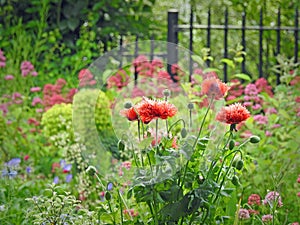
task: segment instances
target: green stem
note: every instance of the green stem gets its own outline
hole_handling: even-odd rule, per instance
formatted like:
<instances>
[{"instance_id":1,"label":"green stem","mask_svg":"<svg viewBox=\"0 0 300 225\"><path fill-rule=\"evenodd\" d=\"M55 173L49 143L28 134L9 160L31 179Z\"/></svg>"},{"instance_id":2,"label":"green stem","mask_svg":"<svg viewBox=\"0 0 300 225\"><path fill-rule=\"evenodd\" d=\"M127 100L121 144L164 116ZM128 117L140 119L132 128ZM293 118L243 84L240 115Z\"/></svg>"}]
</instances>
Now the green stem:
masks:
<instances>
[{"instance_id":1,"label":"green stem","mask_svg":"<svg viewBox=\"0 0 300 225\"><path fill-rule=\"evenodd\" d=\"M154 215L155 225L156 225L160 224L158 223L158 219L157 215L158 215L157 205L156 196L156 192L154 186L152 185L153 200L154 206Z\"/></svg>"},{"instance_id":2,"label":"green stem","mask_svg":"<svg viewBox=\"0 0 300 225\"><path fill-rule=\"evenodd\" d=\"M155 130L156 128L156 133L155 136L156 134L155 141L155 145L158 145L158 119L156 119Z\"/></svg>"},{"instance_id":3,"label":"green stem","mask_svg":"<svg viewBox=\"0 0 300 225\"><path fill-rule=\"evenodd\" d=\"M192 147L193 152L194 151L200 137L204 124L205 121L209 111L214 99L214 96L212 96L212 97L209 104L204 116L204 117L201 123L200 127L199 132L195 141ZM184 173L181 185L181 189L183 187L186 175L187 169L189 162L189 160L188 160L185 166Z\"/></svg>"},{"instance_id":4,"label":"green stem","mask_svg":"<svg viewBox=\"0 0 300 225\"><path fill-rule=\"evenodd\" d=\"M220 192L222 188L223 183L225 182L226 176L227 176L229 171L230 171L233 161L237 153L240 153L242 159L242 152L238 149L234 151L225 156L223 161L219 172L217 178L216 182L218 181L219 177L220 174L224 164L226 160L230 155L234 154L233 158L231 159L230 164L224 175L220 185L216 196L213 202L214 203L215 203L219 196Z\"/></svg>"},{"instance_id":5,"label":"green stem","mask_svg":"<svg viewBox=\"0 0 300 225\"><path fill-rule=\"evenodd\" d=\"M108 202L109 208L111 213L113 216L113 224L116 225L115 219L115 215L112 210L112 208L109 200Z\"/></svg>"},{"instance_id":6,"label":"green stem","mask_svg":"<svg viewBox=\"0 0 300 225\"><path fill-rule=\"evenodd\" d=\"M121 224L122 223L123 225L123 214L122 201L119 190L118 192L118 195L120 207ZM129 214L130 216L130 213Z\"/></svg>"},{"instance_id":7,"label":"green stem","mask_svg":"<svg viewBox=\"0 0 300 225\"><path fill-rule=\"evenodd\" d=\"M177 121L172 124L169 128L168 132L168 134L171 130L177 123L182 122L183 122L184 128L185 126L185 121L182 119L178 119Z\"/></svg>"},{"instance_id":8,"label":"green stem","mask_svg":"<svg viewBox=\"0 0 300 225\"><path fill-rule=\"evenodd\" d=\"M140 132L140 120L138 120L138 133L139 141L141 141Z\"/></svg>"}]
</instances>

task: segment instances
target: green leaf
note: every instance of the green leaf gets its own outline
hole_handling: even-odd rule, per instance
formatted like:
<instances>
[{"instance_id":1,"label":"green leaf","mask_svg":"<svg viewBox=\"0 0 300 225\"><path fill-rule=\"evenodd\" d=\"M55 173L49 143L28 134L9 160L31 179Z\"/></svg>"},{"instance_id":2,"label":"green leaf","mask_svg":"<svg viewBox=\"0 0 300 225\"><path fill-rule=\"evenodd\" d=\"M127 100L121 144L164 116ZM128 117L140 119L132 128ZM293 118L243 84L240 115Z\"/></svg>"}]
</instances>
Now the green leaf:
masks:
<instances>
[{"instance_id":1,"label":"green leaf","mask_svg":"<svg viewBox=\"0 0 300 225\"><path fill-rule=\"evenodd\" d=\"M235 74L233 77L239 78L250 82L251 81L251 77L249 75L242 73L238 74Z\"/></svg>"},{"instance_id":2,"label":"green leaf","mask_svg":"<svg viewBox=\"0 0 300 225\"><path fill-rule=\"evenodd\" d=\"M235 68L235 66L233 60L225 58L220 60L222 61L220 62L224 63L233 68Z\"/></svg>"},{"instance_id":3,"label":"green leaf","mask_svg":"<svg viewBox=\"0 0 300 225\"><path fill-rule=\"evenodd\" d=\"M203 73L207 73L212 72L220 73L220 70L215 68L206 68L208 69L204 69L203 72Z\"/></svg>"},{"instance_id":4,"label":"green leaf","mask_svg":"<svg viewBox=\"0 0 300 225\"><path fill-rule=\"evenodd\" d=\"M74 31L79 25L79 19L75 18L70 18L72 19L67 20L67 25L70 30Z\"/></svg>"}]
</instances>

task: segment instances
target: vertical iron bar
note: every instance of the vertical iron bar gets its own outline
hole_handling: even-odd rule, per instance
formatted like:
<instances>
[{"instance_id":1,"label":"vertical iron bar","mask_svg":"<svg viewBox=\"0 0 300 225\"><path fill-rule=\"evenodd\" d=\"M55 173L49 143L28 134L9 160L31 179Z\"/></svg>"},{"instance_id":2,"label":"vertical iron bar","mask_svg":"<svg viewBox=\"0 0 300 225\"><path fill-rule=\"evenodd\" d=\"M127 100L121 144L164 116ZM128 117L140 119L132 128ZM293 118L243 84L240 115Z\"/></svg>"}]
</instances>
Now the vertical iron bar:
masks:
<instances>
[{"instance_id":1,"label":"vertical iron bar","mask_svg":"<svg viewBox=\"0 0 300 225\"><path fill-rule=\"evenodd\" d=\"M224 32L224 58L228 58L228 10L226 7L225 13L225 17ZM227 65L225 62L224 65L223 69L224 75L224 82L227 82Z\"/></svg>"},{"instance_id":2,"label":"vertical iron bar","mask_svg":"<svg viewBox=\"0 0 300 225\"><path fill-rule=\"evenodd\" d=\"M119 42L119 55L120 57L119 68L122 68L123 64L123 37L121 34Z\"/></svg>"},{"instance_id":3,"label":"vertical iron bar","mask_svg":"<svg viewBox=\"0 0 300 225\"><path fill-rule=\"evenodd\" d=\"M136 59L138 55L139 50L138 47L139 49L138 44L138 40L139 38L137 34L135 44L134 55L134 59ZM134 75L134 82L136 86L137 84L138 74L137 69L135 66L134 70L135 68Z\"/></svg>"},{"instance_id":4,"label":"vertical iron bar","mask_svg":"<svg viewBox=\"0 0 300 225\"><path fill-rule=\"evenodd\" d=\"M277 19L277 31L276 46L277 46L276 55L279 55L280 53L280 49L281 51L280 46L281 48L280 44L281 38L280 34L281 20L281 10L282 9L278 8ZM276 81L277 85L280 84L280 73L276 73Z\"/></svg>"},{"instance_id":5,"label":"vertical iron bar","mask_svg":"<svg viewBox=\"0 0 300 225\"><path fill-rule=\"evenodd\" d=\"M191 79L193 71L193 62L192 58L193 46L193 8L191 4L190 19L190 35L189 50L190 50L189 57L189 82L191 82Z\"/></svg>"},{"instance_id":6,"label":"vertical iron bar","mask_svg":"<svg viewBox=\"0 0 300 225\"><path fill-rule=\"evenodd\" d=\"M173 64L177 64L178 62L178 51L177 47L178 41L178 10L174 9L168 11L168 27L167 46L167 70L171 77L173 78L174 75L172 73L171 68Z\"/></svg>"},{"instance_id":7,"label":"vertical iron bar","mask_svg":"<svg viewBox=\"0 0 300 225\"><path fill-rule=\"evenodd\" d=\"M208 14L207 29L207 48L211 49L210 48L211 32L211 10L209 7ZM210 65L210 60L207 60L206 63L209 68Z\"/></svg>"},{"instance_id":8,"label":"vertical iron bar","mask_svg":"<svg viewBox=\"0 0 300 225\"><path fill-rule=\"evenodd\" d=\"M245 34L246 28L246 12L244 7L244 10L242 14L242 41L243 51L246 51L246 32ZM245 55L243 55L242 68L242 73L246 73L246 59Z\"/></svg>"},{"instance_id":9,"label":"vertical iron bar","mask_svg":"<svg viewBox=\"0 0 300 225\"><path fill-rule=\"evenodd\" d=\"M261 8L260 12L260 16L259 31L259 76L260 78L263 77L263 72L262 68L263 60L263 12Z\"/></svg>"},{"instance_id":10,"label":"vertical iron bar","mask_svg":"<svg viewBox=\"0 0 300 225\"><path fill-rule=\"evenodd\" d=\"M295 41L294 48L294 62L297 63L298 61L298 42L299 38L298 34L299 30L298 31L299 26L299 22L298 18L299 14L298 8L296 8L295 13L295 26L294 37Z\"/></svg>"}]
</instances>

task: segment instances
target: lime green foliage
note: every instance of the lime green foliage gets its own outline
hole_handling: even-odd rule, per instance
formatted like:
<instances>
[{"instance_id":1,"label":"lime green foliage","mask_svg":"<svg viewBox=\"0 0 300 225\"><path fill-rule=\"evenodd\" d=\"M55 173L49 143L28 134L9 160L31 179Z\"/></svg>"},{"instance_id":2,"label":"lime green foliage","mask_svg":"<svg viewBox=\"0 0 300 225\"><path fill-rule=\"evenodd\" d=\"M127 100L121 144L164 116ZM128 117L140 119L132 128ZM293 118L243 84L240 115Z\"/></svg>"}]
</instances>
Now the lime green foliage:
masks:
<instances>
[{"instance_id":1,"label":"lime green foliage","mask_svg":"<svg viewBox=\"0 0 300 225\"><path fill-rule=\"evenodd\" d=\"M55 146L65 146L66 142L70 142L74 139L74 135L72 127L72 105L70 104L66 104L62 103L64 104L57 104L55 105L46 112L43 114L41 123L43 126L43 132L50 140Z\"/></svg>"}]
</instances>

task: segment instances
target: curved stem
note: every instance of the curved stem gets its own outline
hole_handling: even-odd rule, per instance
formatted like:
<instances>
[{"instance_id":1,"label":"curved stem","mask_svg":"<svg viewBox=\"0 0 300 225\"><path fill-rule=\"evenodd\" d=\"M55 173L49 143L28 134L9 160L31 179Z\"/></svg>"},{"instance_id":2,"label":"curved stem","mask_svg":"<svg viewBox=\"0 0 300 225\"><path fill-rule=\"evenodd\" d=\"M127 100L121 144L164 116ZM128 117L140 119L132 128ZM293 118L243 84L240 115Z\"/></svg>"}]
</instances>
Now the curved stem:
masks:
<instances>
[{"instance_id":1,"label":"curved stem","mask_svg":"<svg viewBox=\"0 0 300 225\"><path fill-rule=\"evenodd\" d=\"M168 134L171 130L177 123L182 122L185 128L185 121L183 119L179 119L171 125L168 131Z\"/></svg>"},{"instance_id":2,"label":"curved stem","mask_svg":"<svg viewBox=\"0 0 300 225\"><path fill-rule=\"evenodd\" d=\"M223 167L224 163L226 160L230 155L234 154L234 157L231 159L230 164L224 175L223 179L222 180L219 188L215 199L214 199L213 203L215 203L219 196L222 186L225 181L226 177L227 176L229 171L230 171L233 161L237 153L240 153L242 159L242 152L238 149L234 151L225 156L223 161L219 172L218 175L216 182L218 181L220 173Z\"/></svg>"}]
</instances>

